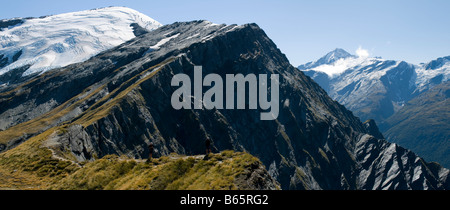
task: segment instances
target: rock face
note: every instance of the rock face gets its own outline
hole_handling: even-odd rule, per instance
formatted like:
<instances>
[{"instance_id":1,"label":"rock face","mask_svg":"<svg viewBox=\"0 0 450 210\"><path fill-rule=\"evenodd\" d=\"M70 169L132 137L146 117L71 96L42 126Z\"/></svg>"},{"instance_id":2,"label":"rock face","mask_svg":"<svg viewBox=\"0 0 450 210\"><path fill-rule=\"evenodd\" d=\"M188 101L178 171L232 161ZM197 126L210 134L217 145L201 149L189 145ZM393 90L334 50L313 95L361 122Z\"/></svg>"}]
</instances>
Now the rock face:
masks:
<instances>
[{"instance_id":1,"label":"rock face","mask_svg":"<svg viewBox=\"0 0 450 210\"><path fill-rule=\"evenodd\" d=\"M384 137L382 133L380 132L376 123L374 120L371 119L364 122L364 126L366 127L367 132L376 138L380 139L384 139Z\"/></svg>"},{"instance_id":2,"label":"rock face","mask_svg":"<svg viewBox=\"0 0 450 210\"><path fill-rule=\"evenodd\" d=\"M6 87L0 90L0 117L2 129L0 143L7 145L6 149L12 149L14 145L37 135L59 156L77 161L92 160L111 154L125 155L138 158L148 157L148 144L153 141L155 157L167 155L173 152L189 155L201 154L205 152L204 143L206 138L211 138L213 152L225 150L245 151L259 158L283 189L448 189L448 170L434 164L428 164L413 153L398 146L376 138L350 111L329 97L325 91L311 79L290 64L285 56L256 24L236 25L218 25L203 20L166 25L98 55L85 62L72 65L58 71L50 71L23 83ZM225 78L225 74L279 74L280 113L278 119L271 121L260 121L260 110L195 110L175 110L171 105L171 95L177 88L170 85L174 75L184 73L194 79L194 65L202 65L204 75L215 73ZM253 180L258 183L257 174Z\"/></svg>"},{"instance_id":3,"label":"rock face","mask_svg":"<svg viewBox=\"0 0 450 210\"><path fill-rule=\"evenodd\" d=\"M449 189L449 170L443 168L436 163L427 163L422 159L412 152L401 147L396 144L377 139L368 135L364 135L357 144L356 158L361 167L358 176L358 189L388 190L395 189L403 190L416 189Z\"/></svg>"}]
</instances>

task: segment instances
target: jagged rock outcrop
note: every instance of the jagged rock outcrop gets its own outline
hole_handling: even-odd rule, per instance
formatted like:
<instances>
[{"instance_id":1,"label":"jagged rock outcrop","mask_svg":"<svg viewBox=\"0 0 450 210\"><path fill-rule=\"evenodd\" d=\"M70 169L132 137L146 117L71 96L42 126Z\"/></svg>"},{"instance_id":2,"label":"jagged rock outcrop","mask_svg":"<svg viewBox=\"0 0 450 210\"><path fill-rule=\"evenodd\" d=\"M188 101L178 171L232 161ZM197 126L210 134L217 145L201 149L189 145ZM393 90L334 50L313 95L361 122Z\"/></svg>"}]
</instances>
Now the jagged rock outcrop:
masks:
<instances>
[{"instance_id":1,"label":"jagged rock outcrop","mask_svg":"<svg viewBox=\"0 0 450 210\"><path fill-rule=\"evenodd\" d=\"M388 190L394 189L399 190L424 189L449 189L449 170L442 167L436 163L427 163L421 158L412 152L401 147L396 144L377 139L369 135L364 135L358 143L356 153L356 158L361 167L357 181L359 189Z\"/></svg>"},{"instance_id":2,"label":"jagged rock outcrop","mask_svg":"<svg viewBox=\"0 0 450 210\"><path fill-rule=\"evenodd\" d=\"M85 62L69 66L61 70L48 72L27 82L2 89L0 96L0 117L4 123L0 143L20 140L25 141L31 137L45 139L45 145L53 150L58 156L77 161L92 160L111 154L125 155L138 158L147 157L149 152L147 146L150 142L154 142L156 158L173 152L190 155L204 153L204 139L211 138L214 152L228 149L248 152L261 160L271 176L279 182L282 189L448 189L448 170L422 161L413 153L367 134L371 132L346 108L330 98L325 91L311 79L290 65L286 57L256 24L236 25L217 25L203 20L166 25L98 55ZM170 85L174 74L183 73L193 78L195 64L203 66L203 75L214 73L225 78L225 74L279 74L280 113L278 119L271 121L260 121L260 110L205 110L175 110L171 105L171 96L176 88ZM253 179L257 185L259 179L256 175ZM54 129L51 135L45 130ZM12 122L12 118L21 120Z\"/></svg>"},{"instance_id":3,"label":"jagged rock outcrop","mask_svg":"<svg viewBox=\"0 0 450 210\"><path fill-rule=\"evenodd\" d=\"M380 132L376 123L375 120L371 119L370 119L366 121L365 120L364 125L368 133L369 134L373 136L378 139L385 139L382 133Z\"/></svg>"}]
</instances>

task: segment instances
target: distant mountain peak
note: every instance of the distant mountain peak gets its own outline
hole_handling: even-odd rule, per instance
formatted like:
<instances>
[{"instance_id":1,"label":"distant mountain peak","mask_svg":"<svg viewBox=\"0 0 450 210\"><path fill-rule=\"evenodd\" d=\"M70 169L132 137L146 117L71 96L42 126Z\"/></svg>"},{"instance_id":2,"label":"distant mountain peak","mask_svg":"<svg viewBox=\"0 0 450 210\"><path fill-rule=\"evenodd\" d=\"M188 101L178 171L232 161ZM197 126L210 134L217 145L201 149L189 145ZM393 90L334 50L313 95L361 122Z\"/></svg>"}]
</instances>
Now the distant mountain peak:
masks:
<instances>
[{"instance_id":1,"label":"distant mountain peak","mask_svg":"<svg viewBox=\"0 0 450 210\"><path fill-rule=\"evenodd\" d=\"M341 59L347 59L345 58L355 57L355 56L340 48L336 48L336 49L328 53L317 61L316 62L316 63L321 65L326 64L331 64Z\"/></svg>"},{"instance_id":2,"label":"distant mountain peak","mask_svg":"<svg viewBox=\"0 0 450 210\"><path fill-rule=\"evenodd\" d=\"M316 61L314 62L310 62L306 64L299 66L298 68L302 70L305 69L309 69L317 67L323 65L329 65L334 63L342 59L353 58L357 58L357 56L351 54L341 48L337 48L332 51L328 53L324 56L320 58Z\"/></svg>"},{"instance_id":3,"label":"distant mountain peak","mask_svg":"<svg viewBox=\"0 0 450 210\"><path fill-rule=\"evenodd\" d=\"M352 56L355 56L349 53L343 49L339 48L336 48L336 49L330 52L323 57L322 58L327 60L329 62L333 62L342 58L354 57Z\"/></svg>"}]
</instances>

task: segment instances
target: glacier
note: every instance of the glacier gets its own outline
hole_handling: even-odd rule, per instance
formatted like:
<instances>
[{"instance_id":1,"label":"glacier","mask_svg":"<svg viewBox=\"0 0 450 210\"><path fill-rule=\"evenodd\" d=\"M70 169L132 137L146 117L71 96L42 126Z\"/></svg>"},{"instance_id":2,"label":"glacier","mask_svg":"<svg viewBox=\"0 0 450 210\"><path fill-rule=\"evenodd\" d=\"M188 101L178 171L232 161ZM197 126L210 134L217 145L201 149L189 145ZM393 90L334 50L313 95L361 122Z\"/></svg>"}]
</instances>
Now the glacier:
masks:
<instances>
[{"instance_id":1,"label":"glacier","mask_svg":"<svg viewBox=\"0 0 450 210\"><path fill-rule=\"evenodd\" d=\"M139 12L129 8L123 7L107 7L97 9L68 13L37 18L27 18L17 21L18 24L0 29L0 70L0 76L12 71L22 68L21 74L24 76L35 74L39 74L55 68L62 67L72 64L85 61L103 51L110 49L136 37L133 24L135 24L148 31L153 30L163 25L151 18Z\"/></svg>"}]
</instances>

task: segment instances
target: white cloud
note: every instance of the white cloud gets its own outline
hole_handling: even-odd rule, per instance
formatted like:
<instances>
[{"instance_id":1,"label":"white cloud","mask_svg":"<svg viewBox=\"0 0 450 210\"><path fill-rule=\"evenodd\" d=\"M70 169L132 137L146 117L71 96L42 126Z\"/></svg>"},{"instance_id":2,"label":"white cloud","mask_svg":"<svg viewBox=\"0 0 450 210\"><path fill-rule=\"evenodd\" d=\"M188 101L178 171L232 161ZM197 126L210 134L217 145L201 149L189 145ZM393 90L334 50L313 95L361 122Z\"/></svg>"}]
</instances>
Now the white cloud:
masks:
<instances>
[{"instance_id":1,"label":"white cloud","mask_svg":"<svg viewBox=\"0 0 450 210\"><path fill-rule=\"evenodd\" d=\"M360 46L359 47L356 51L356 55L359 57L366 58L370 56L368 55L370 55L368 50L364 49Z\"/></svg>"}]
</instances>

